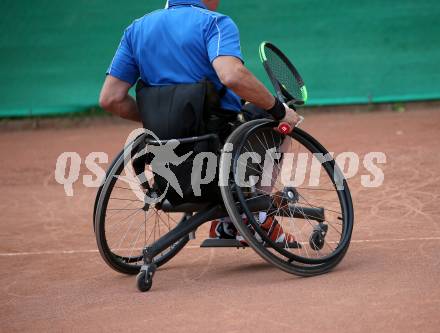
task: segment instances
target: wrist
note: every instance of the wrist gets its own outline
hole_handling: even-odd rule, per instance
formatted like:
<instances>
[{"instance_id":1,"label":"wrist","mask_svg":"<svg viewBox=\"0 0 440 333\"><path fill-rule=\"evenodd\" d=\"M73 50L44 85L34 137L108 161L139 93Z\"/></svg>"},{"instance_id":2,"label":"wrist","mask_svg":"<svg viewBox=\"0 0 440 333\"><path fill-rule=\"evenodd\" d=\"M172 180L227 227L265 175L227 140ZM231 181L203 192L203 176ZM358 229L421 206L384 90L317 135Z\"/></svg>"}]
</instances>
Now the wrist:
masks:
<instances>
[{"instance_id":1,"label":"wrist","mask_svg":"<svg viewBox=\"0 0 440 333\"><path fill-rule=\"evenodd\" d=\"M266 110L269 114L273 116L275 120L281 120L285 117L286 113L286 109L284 105L279 99L275 98L275 103L271 109Z\"/></svg>"}]
</instances>

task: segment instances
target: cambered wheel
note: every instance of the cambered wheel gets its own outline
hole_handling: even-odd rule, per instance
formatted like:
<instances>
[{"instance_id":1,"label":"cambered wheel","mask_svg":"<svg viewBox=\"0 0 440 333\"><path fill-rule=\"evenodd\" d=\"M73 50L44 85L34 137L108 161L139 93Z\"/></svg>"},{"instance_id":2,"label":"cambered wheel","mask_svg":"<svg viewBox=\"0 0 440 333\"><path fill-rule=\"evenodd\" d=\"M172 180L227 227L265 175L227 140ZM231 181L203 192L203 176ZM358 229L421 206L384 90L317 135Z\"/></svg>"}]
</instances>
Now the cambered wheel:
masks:
<instances>
[{"instance_id":1,"label":"cambered wheel","mask_svg":"<svg viewBox=\"0 0 440 333\"><path fill-rule=\"evenodd\" d=\"M226 208L240 233L254 250L267 261L286 272L302 276L311 276L327 272L336 266L343 258L349 246L353 225L353 207L348 185L334 161L325 148L309 135L300 129L295 129L287 138L272 130L276 123L269 120L258 120L246 124L237 129L226 142L233 145L232 157L222 153L220 164L220 175L229 179L222 179L221 190ZM247 203L248 198L260 198L268 199L269 203L263 211L253 211ZM328 231L318 244L314 243L316 236L311 237L319 225L328 225ZM276 225L281 226L280 230L289 235L281 246L277 234L273 234ZM290 236L302 246L297 247L289 246ZM256 157L255 153L260 154L261 158ZM237 175L245 177L242 181ZM243 220L243 212L247 218Z\"/></svg>"},{"instance_id":2,"label":"cambered wheel","mask_svg":"<svg viewBox=\"0 0 440 333\"><path fill-rule=\"evenodd\" d=\"M141 135L134 140L126 152L122 151L115 160L107 173L106 179L103 185L99 190L95 205L95 211L94 222L96 239L101 256L109 266L120 273L129 274L136 274L140 271L143 261L142 251L145 246L149 246L175 227L189 218L191 214L177 213L167 213L160 210L160 205L150 204L144 199L154 197L154 178L149 170L149 166L145 164L145 175L148 181L141 184L132 165L132 157L144 146L145 136ZM163 265L174 257L189 241L190 237L186 236L155 257L154 262L158 268Z\"/></svg>"}]
</instances>

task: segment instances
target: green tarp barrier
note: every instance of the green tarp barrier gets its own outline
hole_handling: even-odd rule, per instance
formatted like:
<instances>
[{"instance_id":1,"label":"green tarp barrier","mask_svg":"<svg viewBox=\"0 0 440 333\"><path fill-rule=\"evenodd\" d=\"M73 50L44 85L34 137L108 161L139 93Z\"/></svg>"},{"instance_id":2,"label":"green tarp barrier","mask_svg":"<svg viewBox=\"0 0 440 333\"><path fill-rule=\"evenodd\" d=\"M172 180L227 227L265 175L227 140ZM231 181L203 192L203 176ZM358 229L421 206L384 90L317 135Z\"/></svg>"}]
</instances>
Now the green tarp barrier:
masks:
<instances>
[{"instance_id":1,"label":"green tarp barrier","mask_svg":"<svg viewBox=\"0 0 440 333\"><path fill-rule=\"evenodd\" d=\"M248 67L269 85L258 58L258 46L261 41L268 40L279 46L295 63L305 79L310 95L309 105L324 105L440 99L440 0L369 1L335 0L223 0L220 11L232 17L240 27L243 51ZM110 62L124 29L132 20L164 5L165 1L137 0L128 1L94 0L1 0L0 5L2 16L0 23L0 117L56 114L81 110L86 107L96 105L105 70Z\"/></svg>"}]
</instances>

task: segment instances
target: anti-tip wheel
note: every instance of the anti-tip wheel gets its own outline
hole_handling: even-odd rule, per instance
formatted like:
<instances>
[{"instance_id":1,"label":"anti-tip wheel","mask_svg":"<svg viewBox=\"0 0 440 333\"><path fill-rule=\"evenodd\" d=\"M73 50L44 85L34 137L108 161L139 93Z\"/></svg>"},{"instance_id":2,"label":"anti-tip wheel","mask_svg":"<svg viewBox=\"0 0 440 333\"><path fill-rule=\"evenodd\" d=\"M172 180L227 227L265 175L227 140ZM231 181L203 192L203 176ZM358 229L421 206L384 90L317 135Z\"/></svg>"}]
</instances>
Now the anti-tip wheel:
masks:
<instances>
[{"instance_id":1,"label":"anti-tip wheel","mask_svg":"<svg viewBox=\"0 0 440 333\"><path fill-rule=\"evenodd\" d=\"M327 234L328 230L328 225L324 224L322 224L314 228L309 240L309 244L312 249L316 251L319 251L323 249L325 242L325 238Z\"/></svg>"},{"instance_id":2,"label":"anti-tip wheel","mask_svg":"<svg viewBox=\"0 0 440 333\"><path fill-rule=\"evenodd\" d=\"M148 276L146 271L142 271L137 275L136 279L137 285L138 290L142 292L146 292L150 290L152 286L153 281L152 277Z\"/></svg>"}]
</instances>

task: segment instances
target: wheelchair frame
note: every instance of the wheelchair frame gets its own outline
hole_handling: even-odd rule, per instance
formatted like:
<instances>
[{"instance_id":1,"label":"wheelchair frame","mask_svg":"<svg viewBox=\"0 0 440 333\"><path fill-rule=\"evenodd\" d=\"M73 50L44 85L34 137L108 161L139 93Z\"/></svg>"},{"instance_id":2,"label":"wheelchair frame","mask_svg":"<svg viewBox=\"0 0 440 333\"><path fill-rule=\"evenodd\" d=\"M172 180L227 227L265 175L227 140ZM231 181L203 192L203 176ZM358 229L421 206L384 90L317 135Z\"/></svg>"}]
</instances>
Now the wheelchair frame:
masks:
<instances>
[{"instance_id":1,"label":"wheelchair frame","mask_svg":"<svg viewBox=\"0 0 440 333\"><path fill-rule=\"evenodd\" d=\"M230 216L227 207L222 203L186 203L176 206L171 205L169 201L165 200L160 203L156 204L156 208L166 213L180 213L195 214L188 219L183 223L181 223L153 243L144 247L142 252L143 260L143 264L137 277L137 286L140 291L147 291L152 287L153 277L157 268L154 258L180 240L194 232L202 225L213 220L225 217ZM304 207L296 206L293 211L290 207L276 211L278 216L292 217L313 220L320 223L325 222L325 210L321 207ZM270 196L260 196L256 198L245 199L246 206L244 210L238 202L236 205L238 211L258 212L267 210L271 206ZM212 134L189 138L175 139L182 144L190 144L209 140L213 141L217 151L220 152L220 141L217 135ZM94 216L94 228L96 228L98 215L97 208L100 203L101 197L101 191L106 190L105 183L98 191L95 203ZM268 120L257 120L241 125L250 128L254 125L273 123L277 124ZM163 145L170 141L153 140L144 138L146 145ZM333 260L333 263L327 271L337 265L345 254L348 248L348 244L337 259ZM109 168L107 176L122 156L122 151ZM352 219L352 207L349 208L350 219ZM150 205L146 204L143 210L148 210ZM317 141L312 138L314 142L324 149ZM349 231L351 237L351 228ZM230 136L233 137L235 132Z\"/></svg>"}]
</instances>

